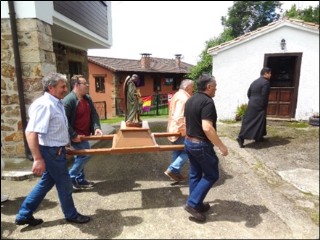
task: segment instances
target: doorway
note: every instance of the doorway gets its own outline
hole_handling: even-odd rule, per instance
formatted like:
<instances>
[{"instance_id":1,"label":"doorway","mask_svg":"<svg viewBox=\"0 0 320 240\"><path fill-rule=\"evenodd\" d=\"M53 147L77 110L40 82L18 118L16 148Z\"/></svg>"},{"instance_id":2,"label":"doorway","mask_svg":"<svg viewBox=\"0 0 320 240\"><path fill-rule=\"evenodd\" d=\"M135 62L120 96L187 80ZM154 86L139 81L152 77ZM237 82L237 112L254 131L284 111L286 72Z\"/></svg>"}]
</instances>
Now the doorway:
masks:
<instances>
[{"instance_id":1,"label":"doorway","mask_svg":"<svg viewBox=\"0 0 320 240\"><path fill-rule=\"evenodd\" d=\"M270 88L269 101L267 111L267 116L275 118L294 118L296 109L297 100L299 85L301 62L302 57L302 53L286 53L282 54L265 54L264 66L271 68L272 74L270 81L271 89Z\"/></svg>"}]
</instances>

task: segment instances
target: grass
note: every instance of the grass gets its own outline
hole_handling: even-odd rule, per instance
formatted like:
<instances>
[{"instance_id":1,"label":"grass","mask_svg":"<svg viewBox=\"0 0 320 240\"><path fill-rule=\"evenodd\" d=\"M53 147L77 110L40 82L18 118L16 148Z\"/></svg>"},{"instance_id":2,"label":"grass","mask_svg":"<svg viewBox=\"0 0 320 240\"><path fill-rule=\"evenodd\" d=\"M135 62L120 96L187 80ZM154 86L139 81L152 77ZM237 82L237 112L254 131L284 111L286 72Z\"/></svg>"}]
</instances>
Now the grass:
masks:
<instances>
[{"instance_id":1,"label":"grass","mask_svg":"<svg viewBox=\"0 0 320 240\"><path fill-rule=\"evenodd\" d=\"M319 225L319 212L315 211L311 214L311 217L315 224Z\"/></svg>"},{"instance_id":2,"label":"grass","mask_svg":"<svg viewBox=\"0 0 320 240\"><path fill-rule=\"evenodd\" d=\"M119 116L112 118L108 119L100 120L101 123L111 124L115 124L120 123L120 122L125 120L125 117L123 116ZM154 118L163 118L167 119L168 117L168 115L158 115L160 116L154 115L142 115L140 116L141 120L146 120Z\"/></svg>"},{"instance_id":3,"label":"grass","mask_svg":"<svg viewBox=\"0 0 320 240\"><path fill-rule=\"evenodd\" d=\"M218 121L226 124L233 124L238 122L238 121L230 119L226 119L228 120L220 120Z\"/></svg>"},{"instance_id":4,"label":"grass","mask_svg":"<svg viewBox=\"0 0 320 240\"><path fill-rule=\"evenodd\" d=\"M158 115L155 107L152 107L150 111L149 112L145 112L140 115L141 120L146 120L154 118L168 118L168 107L166 106L160 106L158 109ZM120 123L120 122L125 120L125 117L123 116L115 116L117 117L112 117L114 118L100 120L101 123L111 124L115 124Z\"/></svg>"},{"instance_id":5,"label":"grass","mask_svg":"<svg viewBox=\"0 0 320 240\"><path fill-rule=\"evenodd\" d=\"M296 128L305 128L309 126L310 125L306 122L299 121L296 121L292 122L286 122L285 125L289 127Z\"/></svg>"},{"instance_id":6,"label":"grass","mask_svg":"<svg viewBox=\"0 0 320 240\"><path fill-rule=\"evenodd\" d=\"M168 107L166 106L160 106L158 109L158 114L161 115L168 115ZM149 115L153 116L157 115L157 112L155 107L152 107L150 111L149 112L145 112L142 114L140 115L145 116L151 116Z\"/></svg>"}]
</instances>

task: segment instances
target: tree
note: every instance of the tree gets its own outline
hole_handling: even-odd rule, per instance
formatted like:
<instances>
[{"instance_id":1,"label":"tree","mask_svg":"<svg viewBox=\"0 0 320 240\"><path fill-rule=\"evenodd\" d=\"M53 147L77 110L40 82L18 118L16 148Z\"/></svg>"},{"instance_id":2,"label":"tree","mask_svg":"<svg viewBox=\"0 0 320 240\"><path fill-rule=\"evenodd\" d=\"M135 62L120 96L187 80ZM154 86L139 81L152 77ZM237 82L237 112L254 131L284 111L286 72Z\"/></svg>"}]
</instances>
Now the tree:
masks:
<instances>
[{"instance_id":1,"label":"tree","mask_svg":"<svg viewBox=\"0 0 320 240\"><path fill-rule=\"evenodd\" d=\"M235 38L249 32L256 30L256 29L267 25L279 19L280 15L276 10L280 10L282 4L278 1L235 1L233 6L228 9L228 17L222 17L222 25L226 28L231 30L231 35Z\"/></svg>"},{"instance_id":2,"label":"tree","mask_svg":"<svg viewBox=\"0 0 320 240\"><path fill-rule=\"evenodd\" d=\"M205 42L205 49L201 52L200 57L201 60L197 63L197 65L192 68L190 74L188 74L188 77L192 79L196 79L203 73L212 73L212 56L207 53L208 49L212 47L217 46L227 41L229 41L233 39L234 38L230 35L230 31L229 29L225 29L219 36L215 38Z\"/></svg>"},{"instance_id":3,"label":"tree","mask_svg":"<svg viewBox=\"0 0 320 240\"><path fill-rule=\"evenodd\" d=\"M284 15L285 17L299 19L308 22L312 22L318 24L319 24L319 5L314 7L310 6L308 8L302 9L297 9L296 5L294 4L290 9L286 11Z\"/></svg>"},{"instance_id":4,"label":"tree","mask_svg":"<svg viewBox=\"0 0 320 240\"><path fill-rule=\"evenodd\" d=\"M203 73L212 73L212 56L207 53L207 50L212 47L217 46L223 43L231 40L235 38L248 32L253 31L270 23L279 19L280 15L276 13L278 9L279 13L281 9L281 5L280 1L234 1L234 5L228 9L228 16L220 18L223 26L224 26L224 30L218 37L209 40L205 42L205 48L200 55L200 60L197 65L192 68L190 74L187 76L192 79L196 79Z\"/></svg>"}]
</instances>

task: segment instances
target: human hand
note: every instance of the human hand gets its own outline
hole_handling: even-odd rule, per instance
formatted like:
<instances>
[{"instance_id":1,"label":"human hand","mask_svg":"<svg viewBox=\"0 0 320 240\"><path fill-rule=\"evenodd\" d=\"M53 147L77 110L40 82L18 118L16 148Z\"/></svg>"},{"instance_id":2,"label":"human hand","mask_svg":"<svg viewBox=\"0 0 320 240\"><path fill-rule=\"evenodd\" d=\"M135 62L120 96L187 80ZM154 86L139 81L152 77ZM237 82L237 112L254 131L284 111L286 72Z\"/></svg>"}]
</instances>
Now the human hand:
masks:
<instances>
[{"instance_id":1,"label":"human hand","mask_svg":"<svg viewBox=\"0 0 320 240\"><path fill-rule=\"evenodd\" d=\"M227 156L228 155L228 151L227 147L223 145L224 146L219 147L220 153L221 151L222 156Z\"/></svg>"},{"instance_id":2,"label":"human hand","mask_svg":"<svg viewBox=\"0 0 320 240\"><path fill-rule=\"evenodd\" d=\"M42 159L34 160L33 162L32 171L35 175L40 176L42 175L46 168L44 160L41 158Z\"/></svg>"},{"instance_id":3,"label":"human hand","mask_svg":"<svg viewBox=\"0 0 320 240\"><path fill-rule=\"evenodd\" d=\"M74 148L69 145L68 145L65 147L66 151L66 158L69 158L73 155L71 153Z\"/></svg>"},{"instance_id":4,"label":"human hand","mask_svg":"<svg viewBox=\"0 0 320 240\"><path fill-rule=\"evenodd\" d=\"M102 130L100 129L96 129L95 131L95 135L99 135L102 136L103 134Z\"/></svg>"},{"instance_id":5,"label":"human hand","mask_svg":"<svg viewBox=\"0 0 320 240\"><path fill-rule=\"evenodd\" d=\"M77 143L81 142L81 137L86 136L84 135L77 135L76 137L72 139L72 142L77 142Z\"/></svg>"}]
</instances>

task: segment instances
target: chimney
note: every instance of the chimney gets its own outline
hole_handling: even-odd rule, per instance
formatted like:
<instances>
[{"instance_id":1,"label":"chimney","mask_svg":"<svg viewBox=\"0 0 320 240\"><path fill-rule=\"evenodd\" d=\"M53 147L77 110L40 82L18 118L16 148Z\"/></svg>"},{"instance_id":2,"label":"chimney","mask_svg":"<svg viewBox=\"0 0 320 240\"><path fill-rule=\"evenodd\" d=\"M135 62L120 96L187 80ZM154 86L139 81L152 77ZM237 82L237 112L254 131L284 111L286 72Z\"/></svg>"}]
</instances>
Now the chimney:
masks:
<instances>
[{"instance_id":1,"label":"chimney","mask_svg":"<svg viewBox=\"0 0 320 240\"><path fill-rule=\"evenodd\" d=\"M175 54L175 59L176 67L180 68L181 66L181 56L183 55L179 54Z\"/></svg>"},{"instance_id":2,"label":"chimney","mask_svg":"<svg viewBox=\"0 0 320 240\"><path fill-rule=\"evenodd\" d=\"M149 69L150 67L150 62L151 62L150 58L151 54L149 53L141 53L141 67L144 69Z\"/></svg>"}]
</instances>

